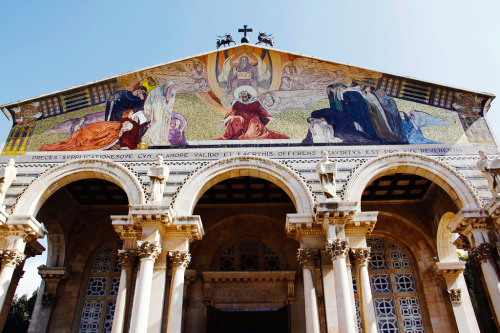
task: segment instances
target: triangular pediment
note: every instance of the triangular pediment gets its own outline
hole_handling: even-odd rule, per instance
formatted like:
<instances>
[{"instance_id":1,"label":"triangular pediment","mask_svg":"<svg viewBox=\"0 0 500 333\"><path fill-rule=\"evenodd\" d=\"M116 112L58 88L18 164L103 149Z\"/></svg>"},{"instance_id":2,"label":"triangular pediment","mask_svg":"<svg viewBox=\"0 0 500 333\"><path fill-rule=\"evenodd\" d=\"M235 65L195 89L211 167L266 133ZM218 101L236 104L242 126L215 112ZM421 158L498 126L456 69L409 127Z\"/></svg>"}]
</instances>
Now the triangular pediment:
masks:
<instances>
[{"instance_id":1,"label":"triangular pediment","mask_svg":"<svg viewBox=\"0 0 500 333\"><path fill-rule=\"evenodd\" d=\"M494 143L483 117L494 96L441 85L405 77L249 44L242 44L154 66L18 102L3 105L3 109L13 120L14 128L22 132L25 139L21 146L11 139L3 153L22 154L29 151L127 149L154 147L260 144L283 145L325 144L340 145L417 144ZM58 145L78 131L83 132L99 126L94 123L105 123L93 133L93 137L103 136L102 141L82 146L79 138L65 145ZM487 131L485 137L477 138L477 128ZM109 132L117 132L115 136L105 136ZM125 121L127 115L132 121Z\"/></svg>"}]
</instances>

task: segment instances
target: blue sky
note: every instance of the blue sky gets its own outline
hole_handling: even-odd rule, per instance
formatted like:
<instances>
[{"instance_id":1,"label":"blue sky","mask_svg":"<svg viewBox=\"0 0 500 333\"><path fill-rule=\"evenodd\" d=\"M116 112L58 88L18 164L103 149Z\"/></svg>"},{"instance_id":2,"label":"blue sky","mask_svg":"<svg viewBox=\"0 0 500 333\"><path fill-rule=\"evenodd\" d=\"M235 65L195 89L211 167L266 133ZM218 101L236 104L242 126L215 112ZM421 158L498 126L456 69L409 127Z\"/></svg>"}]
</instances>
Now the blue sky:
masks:
<instances>
[{"instance_id":1,"label":"blue sky","mask_svg":"<svg viewBox=\"0 0 500 333\"><path fill-rule=\"evenodd\" d=\"M258 30L274 34L275 48L362 67L416 78L449 86L500 95L500 19L500 1L430 0L408 1L398 0L364 1L238 1L130 1L126 0L52 1L14 1L0 0L0 105L28 98L149 66L214 50L217 35L230 31L237 41L242 37L236 30L246 24L255 30L249 36L251 42L255 43ZM500 137L500 100L494 100L487 116L496 137ZM20 293L28 292L36 284L36 271L29 267L22 282L33 281L30 287L21 287ZM0 139L5 137L9 124L6 117L0 115Z\"/></svg>"}]
</instances>

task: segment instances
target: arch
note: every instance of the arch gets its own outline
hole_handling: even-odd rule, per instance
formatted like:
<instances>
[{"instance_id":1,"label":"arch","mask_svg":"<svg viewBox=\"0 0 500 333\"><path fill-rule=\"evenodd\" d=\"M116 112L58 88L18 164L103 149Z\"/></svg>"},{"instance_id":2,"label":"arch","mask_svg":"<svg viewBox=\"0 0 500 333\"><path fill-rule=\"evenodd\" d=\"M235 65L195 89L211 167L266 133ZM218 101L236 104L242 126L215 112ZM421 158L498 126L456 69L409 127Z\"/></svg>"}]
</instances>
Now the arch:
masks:
<instances>
[{"instance_id":1,"label":"arch","mask_svg":"<svg viewBox=\"0 0 500 333\"><path fill-rule=\"evenodd\" d=\"M180 216L191 215L198 200L203 194L207 190L214 185L226 179L243 176L250 176L265 179L273 183L283 189L292 200L296 209L297 213L308 214L313 214L314 200L311 192L303 179L288 167L267 158L250 156L236 157L231 157L219 160L204 167L193 174L181 188L173 205L174 211Z\"/></svg>"},{"instance_id":2,"label":"arch","mask_svg":"<svg viewBox=\"0 0 500 333\"><path fill-rule=\"evenodd\" d=\"M456 247L453 244L454 239L453 234L448 226L451 221L455 216L455 214L450 212L446 212L441 218L438 226L436 243L439 261L440 262L455 262L459 260Z\"/></svg>"},{"instance_id":3,"label":"arch","mask_svg":"<svg viewBox=\"0 0 500 333\"><path fill-rule=\"evenodd\" d=\"M13 207L11 215L31 216L35 216L45 201L54 193L59 189L72 182L83 179L96 178L112 182L124 190L127 195L128 199L130 205L139 205L145 203L145 195L141 184L137 178L130 170L119 164L108 160L92 159L86 159L67 162L61 165L46 171L37 177L23 192Z\"/></svg>"},{"instance_id":4,"label":"arch","mask_svg":"<svg viewBox=\"0 0 500 333\"><path fill-rule=\"evenodd\" d=\"M363 192L367 185L377 178L387 175L397 173L406 173L418 175L427 179L435 183L448 193L459 209L466 208L481 208L481 201L466 180L457 171L446 165L432 158L422 155L414 153L396 153L382 156L369 161L354 173L344 189L344 196L347 201L357 201L360 207L361 197Z\"/></svg>"}]
</instances>

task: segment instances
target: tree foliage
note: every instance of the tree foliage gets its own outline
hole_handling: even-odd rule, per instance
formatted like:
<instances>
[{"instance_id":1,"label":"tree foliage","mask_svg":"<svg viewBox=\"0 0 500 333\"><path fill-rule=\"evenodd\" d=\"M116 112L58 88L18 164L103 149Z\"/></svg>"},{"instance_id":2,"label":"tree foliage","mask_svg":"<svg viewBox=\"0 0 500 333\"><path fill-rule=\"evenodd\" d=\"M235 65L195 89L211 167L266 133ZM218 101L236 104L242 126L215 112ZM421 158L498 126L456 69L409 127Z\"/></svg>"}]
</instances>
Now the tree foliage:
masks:
<instances>
[{"instance_id":1,"label":"tree foliage","mask_svg":"<svg viewBox=\"0 0 500 333\"><path fill-rule=\"evenodd\" d=\"M464 275L469 293L480 331L483 333L493 333L498 332L483 284L481 278L480 266L474 260L473 256L459 258L466 262L466 268L464 272Z\"/></svg>"},{"instance_id":2,"label":"tree foliage","mask_svg":"<svg viewBox=\"0 0 500 333\"><path fill-rule=\"evenodd\" d=\"M27 332L29 325L30 320L35 304L38 292L38 289L33 292L29 300L26 294L20 297L14 297L7 318L5 325L2 332L3 333L17 332L15 333Z\"/></svg>"}]
</instances>

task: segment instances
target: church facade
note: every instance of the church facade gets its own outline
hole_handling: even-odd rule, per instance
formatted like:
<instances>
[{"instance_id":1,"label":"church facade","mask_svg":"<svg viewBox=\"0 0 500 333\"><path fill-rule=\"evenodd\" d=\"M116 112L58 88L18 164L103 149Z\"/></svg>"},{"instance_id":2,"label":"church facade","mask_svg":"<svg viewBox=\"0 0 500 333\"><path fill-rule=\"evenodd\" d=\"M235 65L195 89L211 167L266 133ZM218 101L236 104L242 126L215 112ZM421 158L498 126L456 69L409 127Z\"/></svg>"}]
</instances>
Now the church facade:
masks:
<instances>
[{"instance_id":1,"label":"church facade","mask_svg":"<svg viewBox=\"0 0 500 333\"><path fill-rule=\"evenodd\" d=\"M494 96L257 46L242 44L1 106L12 126L1 152L0 217L0 249L2 256L0 278L1 325L4 321L26 259L45 250L36 240L48 237L48 263L38 268L42 282L28 332L167 332L171 333L280 332L306 333L366 332L478 332L485 324L477 321L464 277L465 262L460 260L457 249L463 249L472 258L487 295L492 327L497 327L500 316L498 237L500 202L500 154L485 117Z\"/></svg>"}]
</instances>

